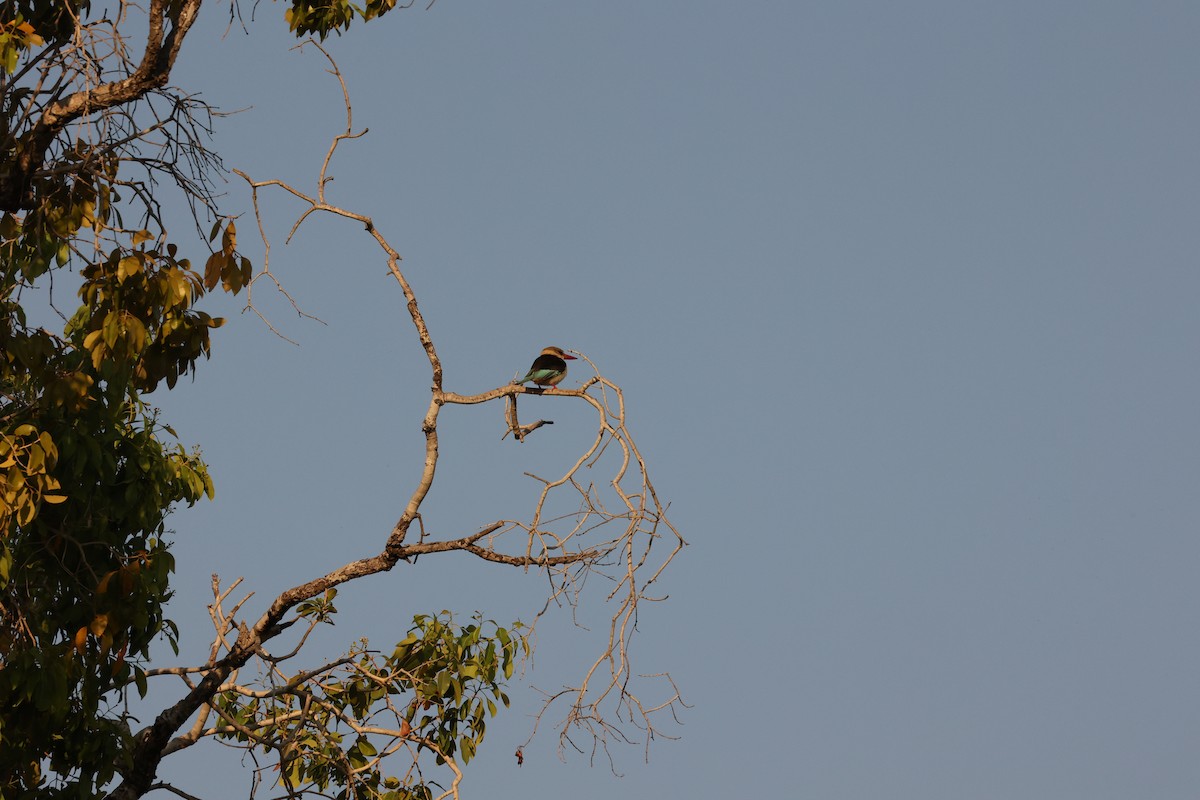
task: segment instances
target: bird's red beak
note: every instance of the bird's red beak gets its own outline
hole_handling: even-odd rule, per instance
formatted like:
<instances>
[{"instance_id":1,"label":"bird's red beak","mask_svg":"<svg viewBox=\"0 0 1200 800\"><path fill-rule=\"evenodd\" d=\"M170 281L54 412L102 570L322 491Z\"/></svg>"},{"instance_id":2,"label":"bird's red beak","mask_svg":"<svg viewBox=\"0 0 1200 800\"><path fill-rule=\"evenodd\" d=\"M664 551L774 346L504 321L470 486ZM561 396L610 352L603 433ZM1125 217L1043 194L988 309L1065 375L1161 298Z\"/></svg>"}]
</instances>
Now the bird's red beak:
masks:
<instances>
[{"instance_id":1,"label":"bird's red beak","mask_svg":"<svg viewBox=\"0 0 1200 800\"><path fill-rule=\"evenodd\" d=\"M576 360L578 359L574 356L568 355L569 354L564 353L562 357L567 360Z\"/></svg>"}]
</instances>

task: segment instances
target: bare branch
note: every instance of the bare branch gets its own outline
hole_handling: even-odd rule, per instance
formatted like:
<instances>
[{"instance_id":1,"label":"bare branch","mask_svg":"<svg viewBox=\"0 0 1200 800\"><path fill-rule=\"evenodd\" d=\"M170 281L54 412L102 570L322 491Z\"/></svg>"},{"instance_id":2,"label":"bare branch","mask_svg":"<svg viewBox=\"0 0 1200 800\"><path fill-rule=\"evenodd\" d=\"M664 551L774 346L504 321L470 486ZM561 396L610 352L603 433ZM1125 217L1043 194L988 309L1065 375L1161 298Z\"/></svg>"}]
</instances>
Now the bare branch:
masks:
<instances>
[{"instance_id":1,"label":"bare branch","mask_svg":"<svg viewBox=\"0 0 1200 800\"><path fill-rule=\"evenodd\" d=\"M149 786L149 791L162 790L170 792L186 800L200 800L202 799L183 791L168 783L163 782L159 782Z\"/></svg>"}]
</instances>

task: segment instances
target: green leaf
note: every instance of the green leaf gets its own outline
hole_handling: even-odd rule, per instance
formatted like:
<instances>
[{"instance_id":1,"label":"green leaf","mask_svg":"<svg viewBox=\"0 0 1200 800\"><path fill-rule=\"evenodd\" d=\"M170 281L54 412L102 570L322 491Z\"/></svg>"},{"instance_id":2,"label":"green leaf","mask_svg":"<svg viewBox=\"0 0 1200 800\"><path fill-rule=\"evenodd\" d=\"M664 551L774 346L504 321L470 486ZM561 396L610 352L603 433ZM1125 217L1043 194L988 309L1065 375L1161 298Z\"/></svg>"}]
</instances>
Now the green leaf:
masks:
<instances>
[{"instance_id":1,"label":"green leaf","mask_svg":"<svg viewBox=\"0 0 1200 800\"><path fill-rule=\"evenodd\" d=\"M121 322L119 313L115 311L110 311L106 316L105 320L102 327L102 337L105 343L110 349L114 347L117 342L120 335Z\"/></svg>"},{"instance_id":2,"label":"green leaf","mask_svg":"<svg viewBox=\"0 0 1200 800\"><path fill-rule=\"evenodd\" d=\"M461 759L464 765L468 763L474 757L476 750L475 742L469 738L465 737L460 740Z\"/></svg>"}]
</instances>

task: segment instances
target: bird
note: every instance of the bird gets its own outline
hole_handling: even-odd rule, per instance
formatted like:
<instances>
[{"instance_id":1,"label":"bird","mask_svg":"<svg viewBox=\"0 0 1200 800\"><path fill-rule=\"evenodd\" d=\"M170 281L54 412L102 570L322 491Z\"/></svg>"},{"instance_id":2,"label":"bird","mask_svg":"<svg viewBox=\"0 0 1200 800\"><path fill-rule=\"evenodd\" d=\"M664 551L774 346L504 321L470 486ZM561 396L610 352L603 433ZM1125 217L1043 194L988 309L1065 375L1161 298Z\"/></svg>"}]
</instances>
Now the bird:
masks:
<instances>
[{"instance_id":1,"label":"bird","mask_svg":"<svg viewBox=\"0 0 1200 800\"><path fill-rule=\"evenodd\" d=\"M514 384L522 384L531 381L537 385L544 387L548 386L550 391L565 379L567 372L567 360L575 360L574 356L568 355L562 348L551 346L543 349L540 354L533 362L527 374L519 380L513 381Z\"/></svg>"}]
</instances>

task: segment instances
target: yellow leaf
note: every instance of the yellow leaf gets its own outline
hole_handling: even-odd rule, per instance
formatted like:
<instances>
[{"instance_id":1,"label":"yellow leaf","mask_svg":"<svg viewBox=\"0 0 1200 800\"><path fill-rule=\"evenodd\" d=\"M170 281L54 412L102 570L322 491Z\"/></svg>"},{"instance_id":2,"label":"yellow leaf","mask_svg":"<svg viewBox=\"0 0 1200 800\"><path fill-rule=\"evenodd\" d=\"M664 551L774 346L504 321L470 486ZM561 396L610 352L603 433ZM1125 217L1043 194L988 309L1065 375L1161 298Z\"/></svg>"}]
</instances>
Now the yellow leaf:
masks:
<instances>
[{"instance_id":1,"label":"yellow leaf","mask_svg":"<svg viewBox=\"0 0 1200 800\"><path fill-rule=\"evenodd\" d=\"M27 473L31 475L40 473L45 471L44 465L45 457L45 452L40 445L34 444L29 449L27 460L26 469Z\"/></svg>"},{"instance_id":2,"label":"yellow leaf","mask_svg":"<svg viewBox=\"0 0 1200 800\"><path fill-rule=\"evenodd\" d=\"M42 495L42 500L49 504L59 504L66 501L68 497L64 495L58 495L48 494L46 495Z\"/></svg>"},{"instance_id":3,"label":"yellow leaf","mask_svg":"<svg viewBox=\"0 0 1200 800\"><path fill-rule=\"evenodd\" d=\"M121 332L121 312L113 310L109 312L106 316L102 329L102 337L106 345L111 349L116 345Z\"/></svg>"},{"instance_id":4,"label":"yellow leaf","mask_svg":"<svg viewBox=\"0 0 1200 800\"><path fill-rule=\"evenodd\" d=\"M46 453L48 460L53 461L57 459L58 451L49 432L44 431L39 434L39 443Z\"/></svg>"},{"instance_id":5,"label":"yellow leaf","mask_svg":"<svg viewBox=\"0 0 1200 800\"><path fill-rule=\"evenodd\" d=\"M220 282L223 268L226 261L226 257L221 251L213 254L206 260L204 279L204 285L206 289L211 290Z\"/></svg>"},{"instance_id":6,"label":"yellow leaf","mask_svg":"<svg viewBox=\"0 0 1200 800\"><path fill-rule=\"evenodd\" d=\"M88 630L87 627L81 627L74 636L73 644L77 652L81 654L86 643L86 639Z\"/></svg>"},{"instance_id":7,"label":"yellow leaf","mask_svg":"<svg viewBox=\"0 0 1200 800\"><path fill-rule=\"evenodd\" d=\"M135 317L128 317L125 321L125 328L124 333L125 339L129 342L135 353L139 353L145 348L147 337L147 332L145 327L141 321Z\"/></svg>"},{"instance_id":8,"label":"yellow leaf","mask_svg":"<svg viewBox=\"0 0 1200 800\"><path fill-rule=\"evenodd\" d=\"M147 230L143 229L133 233L131 239L133 247L141 243L150 240L154 238L152 234Z\"/></svg>"},{"instance_id":9,"label":"yellow leaf","mask_svg":"<svg viewBox=\"0 0 1200 800\"><path fill-rule=\"evenodd\" d=\"M139 273L142 266L140 258L131 255L121 259L118 264L117 274L118 282L123 282L127 277Z\"/></svg>"},{"instance_id":10,"label":"yellow leaf","mask_svg":"<svg viewBox=\"0 0 1200 800\"><path fill-rule=\"evenodd\" d=\"M39 46L44 44L44 39L36 33L32 25L28 22L23 22L14 29L23 36L26 46Z\"/></svg>"},{"instance_id":11,"label":"yellow leaf","mask_svg":"<svg viewBox=\"0 0 1200 800\"><path fill-rule=\"evenodd\" d=\"M232 256L236 248L236 229L233 221L230 221L226 227L222 239L222 253L227 256Z\"/></svg>"},{"instance_id":12,"label":"yellow leaf","mask_svg":"<svg viewBox=\"0 0 1200 800\"><path fill-rule=\"evenodd\" d=\"M15 492L19 491L25 484L25 476L20 469L9 468L6 478L7 487L10 491Z\"/></svg>"},{"instance_id":13,"label":"yellow leaf","mask_svg":"<svg viewBox=\"0 0 1200 800\"><path fill-rule=\"evenodd\" d=\"M82 224L91 227L96 230L99 230L101 226L95 216L95 205L93 201L88 200L83 202L81 206Z\"/></svg>"},{"instance_id":14,"label":"yellow leaf","mask_svg":"<svg viewBox=\"0 0 1200 800\"><path fill-rule=\"evenodd\" d=\"M181 303L188 301L190 293L188 284L185 278L176 270L171 270L167 272L167 278L170 289L175 296L175 303Z\"/></svg>"},{"instance_id":15,"label":"yellow leaf","mask_svg":"<svg viewBox=\"0 0 1200 800\"><path fill-rule=\"evenodd\" d=\"M99 637L103 634L107 627L108 623L108 614L97 614L88 626L92 634Z\"/></svg>"}]
</instances>

